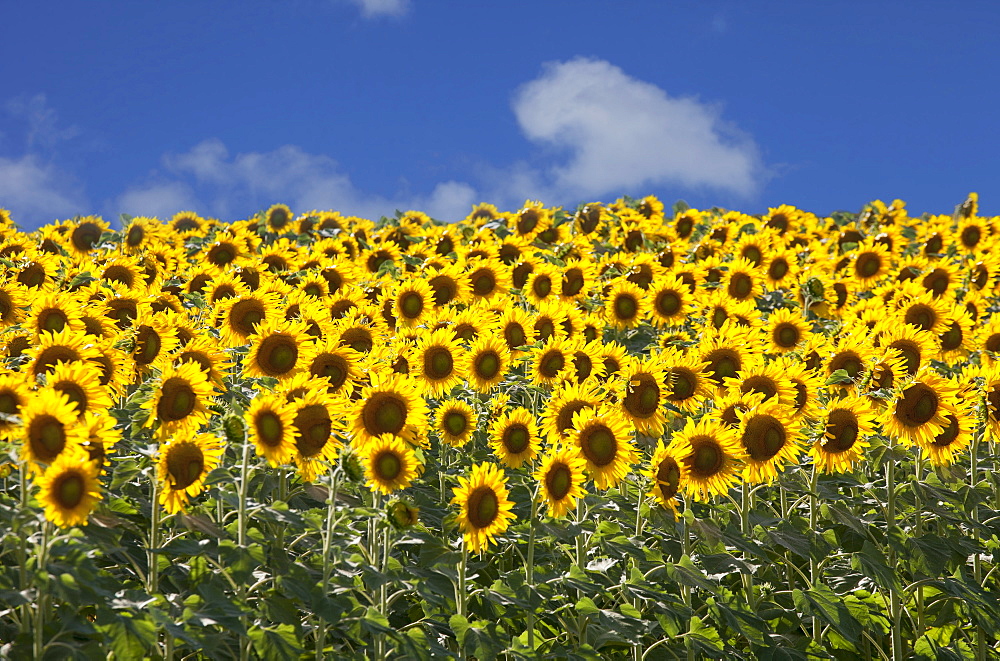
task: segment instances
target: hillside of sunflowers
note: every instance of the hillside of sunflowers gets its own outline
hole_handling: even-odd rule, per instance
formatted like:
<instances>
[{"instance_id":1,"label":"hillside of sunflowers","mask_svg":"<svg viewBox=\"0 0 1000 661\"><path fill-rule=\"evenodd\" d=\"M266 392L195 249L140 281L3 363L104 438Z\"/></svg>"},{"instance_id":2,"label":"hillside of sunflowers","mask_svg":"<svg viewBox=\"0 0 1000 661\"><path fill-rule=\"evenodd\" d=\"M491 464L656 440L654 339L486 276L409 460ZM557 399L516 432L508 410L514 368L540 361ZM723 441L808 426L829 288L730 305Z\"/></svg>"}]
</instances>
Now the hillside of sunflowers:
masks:
<instances>
[{"instance_id":1,"label":"hillside of sunflowers","mask_svg":"<svg viewBox=\"0 0 1000 661\"><path fill-rule=\"evenodd\" d=\"M183 211L168 219L76 217L25 233L0 209L0 658L43 659L978 659L1000 657L1000 466L996 451L1000 427L1000 217L981 216L973 193L950 214L912 216L900 199L824 218L786 204L761 215L628 198L563 210L530 201L514 212L481 203L460 223L441 223L415 210L378 220L275 206L248 219L226 222Z\"/></svg>"}]
</instances>

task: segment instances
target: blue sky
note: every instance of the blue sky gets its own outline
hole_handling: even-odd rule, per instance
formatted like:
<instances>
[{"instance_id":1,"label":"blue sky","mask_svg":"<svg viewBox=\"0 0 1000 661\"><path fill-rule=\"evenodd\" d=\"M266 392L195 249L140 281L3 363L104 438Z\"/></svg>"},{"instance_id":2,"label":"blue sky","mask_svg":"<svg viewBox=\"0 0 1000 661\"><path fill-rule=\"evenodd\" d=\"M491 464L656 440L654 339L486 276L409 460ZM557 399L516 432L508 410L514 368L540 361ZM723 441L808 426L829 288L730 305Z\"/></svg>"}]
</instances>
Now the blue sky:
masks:
<instances>
[{"instance_id":1,"label":"blue sky","mask_svg":"<svg viewBox=\"0 0 1000 661\"><path fill-rule=\"evenodd\" d=\"M695 207L723 206L757 214L785 202L823 215L839 209L855 211L870 200L904 198L912 213L948 213L972 190L980 192L983 213L1000 214L1000 132L998 128L1000 2L602 2L550 0L488 4L437 0L278 0L138 2L5 2L0 9L5 27L0 53L0 203L26 228L80 214L100 214L114 223L121 212L166 217L185 208L230 221L282 201L298 212L318 207L371 217L413 208L453 221L482 200L513 211L529 198L573 208L579 202L653 193L668 203L682 197Z\"/></svg>"}]
</instances>

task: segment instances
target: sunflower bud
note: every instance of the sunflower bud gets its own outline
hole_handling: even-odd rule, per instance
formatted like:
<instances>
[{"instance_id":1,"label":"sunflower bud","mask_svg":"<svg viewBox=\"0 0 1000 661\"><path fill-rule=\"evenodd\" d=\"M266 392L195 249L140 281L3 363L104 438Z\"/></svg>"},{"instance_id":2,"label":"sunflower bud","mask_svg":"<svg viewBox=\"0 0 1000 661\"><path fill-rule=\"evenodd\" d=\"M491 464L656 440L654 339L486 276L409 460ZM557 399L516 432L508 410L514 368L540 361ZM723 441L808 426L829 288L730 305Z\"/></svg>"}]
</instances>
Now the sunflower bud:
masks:
<instances>
[{"instance_id":1,"label":"sunflower bud","mask_svg":"<svg viewBox=\"0 0 1000 661\"><path fill-rule=\"evenodd\" d=\"M362 482L364 479L364 468L360 458L356 452L349 452L344 455L342 459L342 465L345 473L350 481L355 482Z\"/></svg>"},{"instance_id":2,"label":"sunflower bud","mask_svg":"<svg viewBox=\"0 0 1000 661\"><path fill-rule=\"evenodd\" d=\"M239 443L244 440L246 427L242 418L235 415L228 415L223 422L223 428L227 441L231 443Z\"/></svg>"},{"instance_id":3,"label":"sunflower bud","mask_svg":"<svg viewBox=\"0 0 1000 661\"><path fill-rule=\"evenodd\" d=\"M418 522L419 508L411 505L406 500L398 499L390 503L387 508L388 518L393 527L400 530L411 527Z\"/></svg>"}]
</instances>

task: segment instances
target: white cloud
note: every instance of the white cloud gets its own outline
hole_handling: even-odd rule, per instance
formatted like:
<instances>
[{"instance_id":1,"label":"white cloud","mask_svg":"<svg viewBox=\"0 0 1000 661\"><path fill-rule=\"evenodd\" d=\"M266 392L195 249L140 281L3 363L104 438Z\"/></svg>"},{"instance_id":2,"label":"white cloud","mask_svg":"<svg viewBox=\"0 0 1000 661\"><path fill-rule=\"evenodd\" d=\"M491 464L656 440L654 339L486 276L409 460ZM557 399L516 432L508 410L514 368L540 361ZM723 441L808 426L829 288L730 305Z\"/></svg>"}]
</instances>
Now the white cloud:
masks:
<instances>
[{"instance_id":1,"label":"white cloud","mask_svg":"<svg viewBox=\"0 0 1000 661\"><path fill-rule=\"evenodd\" d=\"M409 9L409 0L349 0L361 10L362 15L366 18L375 18L384 16L397 17L404 15Z\"/></svg>"},{"instance_id":2,"label":"white cloud","mask_svg":"<svg viewBox=\"0 0 1000 661\"><path fill-rule=\"evenodd\" d=\"M0 157L0 207L10 210L14 221L24 228L33 228L63 218L71 217L83 213L88 204L81 185L75 179L33 154L27 154L19 158Z\"/></svg>"},{"instance_id":3,"label":"white cloud","mask_svg":"<svg viewBox=\"0 0 1000 661\"><path fill-rule=\"evenodd\" d=\"M79 134L79 129L74 126L60 128L58 120L58 116L55 110L48 106L46 97L43 93L30 97L22 95L9 100L6 105L7 112L12 116L27 123L27 130L25 134L26 147L28 151L33 151L39 148L50 149L59 142L75 137Z\"/></svg>"},{"instance_id":4,"label":"white cloud","mask_svg":"<svg viewBox=\"0 0 1000 661\"><path fill-rule=\"evenodd\" d=\"M335 161L327 156L311 154L296 146L288 145L269 152L249 152L232 155L219 139L208 139L181 154L167 154L163 159L165 173L127 191L113 203L113 212L168 217L184 208L227 220L248 216L275 203L288 203L295 212L333 209L343 213L372 218L393 214L395 210L418 209L442 220L454 220L465 217L477 200L476 191L468 184L452 181L439 183L429 195L405 195L387 196L367 194L357 189Z\"/></svg>"},{"instance_id":5,"label":"white cloud","mask_svg":"<svg viewBox=\"0 0 1000 661\"><path fill-rule=\"evenodd\" d=\"M568 62L548 64L540 77L522 86L516 94L512 106L522 131L529 140L554 147L568 155L561 164L547 168L543 173L548 189L546 196L563 200L594 199L603 194L634 191L654 185L678 185L688 188L713 188L749 197L759 186L764 175L755 144L719 118L719 109L692 98L674 98L655 85L632 78L606 61L577 58Z\"/></svg>"}]
</instances>

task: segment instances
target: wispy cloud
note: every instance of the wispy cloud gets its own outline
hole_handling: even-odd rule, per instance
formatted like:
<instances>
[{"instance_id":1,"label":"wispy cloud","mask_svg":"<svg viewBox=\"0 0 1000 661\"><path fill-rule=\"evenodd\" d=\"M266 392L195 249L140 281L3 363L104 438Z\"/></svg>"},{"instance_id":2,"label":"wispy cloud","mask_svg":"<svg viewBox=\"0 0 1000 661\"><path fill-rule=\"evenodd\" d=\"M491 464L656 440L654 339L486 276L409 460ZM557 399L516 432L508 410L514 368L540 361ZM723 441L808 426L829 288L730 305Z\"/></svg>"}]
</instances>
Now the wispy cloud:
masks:
<instances>
[{"instance_id":1,"label":"wispy cloud","mask_svg":"<svg viewBox=\"0 0 1000 661\"><path fill-rule=\"evenodd\" d=\"M370 194L358 189L334 160L326 156L309 153L296 146L288 145L269 152L249 152L232 154L219 139L209 139L180 154L169 154L163 157L164 173L130 189L111 204L114 209L133 214L168 216L185 208L228 220L247 216L274 203L287 203L297 212L319 209L333 209L346 213L375 218L400 210L419 209L443 220L454 220L465 216L476 201L476 192L469 184L453 181L440 182L429 194L387 196Z\"/></svg>"},{"instance_id":2,"label":"wispy cloud","mask_svg":"<svg viewBox=\"0 0 1000 661\"><path fill-rule=\"evenodd\" d=\"M542 173L550 195L560 199L594 198L610 192L623 192L656 185L679 185L686 188L712 188L748 197L758 189L765 175L754 141L720 118L720 108L692 98L670 97L661 87L633 78L605 60L579 59L546 65L542 75L519 88L514 98L513 109L523 134L533 142L555 148L565 156Z\"/></svg>"},{"instance_id":3,"label":"wispy cloud","mask_svg":"<svg viewBox=\"0 0 1000 661\"><path fill-rule=\"evenodd\" d=\"M404 15L410 10L410 4L409 0L348 0L359 8L363 17L368 18L391 17L399 17Z\"/></svg>"}]
</instances>

